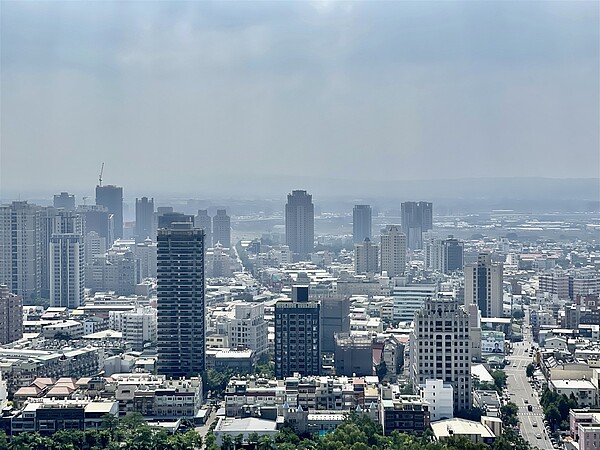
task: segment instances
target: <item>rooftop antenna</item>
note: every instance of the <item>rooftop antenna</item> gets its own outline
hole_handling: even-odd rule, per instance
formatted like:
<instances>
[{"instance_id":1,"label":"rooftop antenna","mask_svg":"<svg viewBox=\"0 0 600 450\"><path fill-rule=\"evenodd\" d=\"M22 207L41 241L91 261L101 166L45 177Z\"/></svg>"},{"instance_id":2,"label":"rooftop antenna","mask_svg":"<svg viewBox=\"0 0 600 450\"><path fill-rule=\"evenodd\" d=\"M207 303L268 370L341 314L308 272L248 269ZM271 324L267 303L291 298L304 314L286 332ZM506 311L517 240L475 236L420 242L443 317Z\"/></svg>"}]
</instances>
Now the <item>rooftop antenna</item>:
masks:
<instances>
[{"instance_id":1,"label":"rooftop antenna","mask_svg":"<svg viewBox=\"0 0 600 450\"><path fill-rule=\"evenodd\" d=\"M102 162L101 170L99 176L99 186L102 187L102 178L104 166L104 162Z\"/></svg>"}]
</instances>

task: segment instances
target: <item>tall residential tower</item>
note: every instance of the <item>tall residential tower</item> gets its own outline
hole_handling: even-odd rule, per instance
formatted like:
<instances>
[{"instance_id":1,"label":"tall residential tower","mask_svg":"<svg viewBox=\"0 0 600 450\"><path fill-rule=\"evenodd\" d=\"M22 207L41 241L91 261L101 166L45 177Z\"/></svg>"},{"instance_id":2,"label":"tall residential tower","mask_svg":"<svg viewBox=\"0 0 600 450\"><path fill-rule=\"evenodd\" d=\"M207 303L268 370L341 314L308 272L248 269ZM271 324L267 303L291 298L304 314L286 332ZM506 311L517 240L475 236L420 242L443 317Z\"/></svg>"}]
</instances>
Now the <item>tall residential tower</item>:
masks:
<instances>
[{"instance_id":1,"label":"tall residential tower","mask_svg":"<svg viewBox=\"0 0 600 450\"><path fill-rule=\"evenodd\" d=\"M154 241L156 240L155 231L153 224L154 222L154 199L149 199L145 196L140 199L136 198L136 205L135 212L136 216L135 227L135 237L137 242L143 241L148 237Z\"/></svg>"},{"instance_id":2,"label":"tall residential tower","mask_svg":"<svg viewBox=\"0 0 600 450\"><path fill-rule=\"evenodd\" d=\"M401 212L402 230L406 235L408 248L412 250L421 249L423 244L422 233L432 229L432 215L433 207L431 202L405 202L401 204Z\"/></svg>"},{"instance_id":3,"label":"tall residential tower","mask_svg":"<svg viewBox=\"0 0 600 450\"><path fill-rule=\"evenodd\" d=\"M217 244L217 243L221 243L224 248L230 248L231 244L231 229L230 216L228 216L225 209L217 209L216 215L213 218L212 234L213 236L213 246Z\"/></svg>"},{"instance_id":4,"label":"tall residential tower","mask_svg":"<svg viewBox=\"0 0 600 450\"><path fill-rule=\"evenodd\" d=\"M492 263L491 255L487 253L480 253L478 257L477 263L464 265L465 295L465 305L477 304L483 318L497 318L503 316L503 263Z\"/></svg>"},{"instance_id":5,"label":"tall residential tower","mask_svg":"<svg viewBox=\"0 0 600 450\"><path fill-rule=\"evenodd\" d=\"M9 291L22 297L24 301L39 299L41 292L41 266L42 256L41 239L40 208L25 201L16 201L11 204L0 206L0 284L6 284Z\"/></svg>"},{"instance_id":6,"label":"tall residential tower","mask_svg":"<svg viewBox=\"0 0 600 450\"><path fill-rule=\"evenodd\" d=\"M353 209L353 243L358 244L362 243L366 238L371 239L372 237L372 211L370 205L355 205Z\"/></svg>"},{"instance_id":7,"label":"tall residential tower","mask_svg":"<svg viewBox=\"0 0 600 450\"><path fill-rule=\"evenodd\" d=\"M402 231L400 226L396 225L389 225L382 231L381 238L381 272L386 271L389 277L395 277L404 275L406 264L406 255L407 251L406 236Z\"/></svg>"},{"instance_id":8,"label":"tall residential tower","mask_svg":"<svg viewBox=\"0 0 600 450\"><path fill-rule=\"evenodd\" d=\"M212 219L209 215L207 209L199 210L195 218L195 225L196 227L204 230L205 236L205 248L213 248L212 231Z\"/></svg>"},{"instance_id":9,"label":"tall residential tower","mask_svg":"<svg viewBox=\"0 0 600 450\"><path fill-rule=\"evenodd\" d=\"M59 211L56 216L53 232L50 239L50 307L66 307L70 309L78 308L84 301L85 270L85 251L83 231L83 221L82 217L73 212L65 211Z\"/></svg>"},{"instance_id":10,"label":"tall residential tower","mask_svg":"<svg viewBox=\"0 0 600 450\"><path fill-rule=\"evenodd\" d=\"M275 376L279 379L285 378L297 373L303 376L314 375L319 375L321 370L321 348L320 305L318 301L309 301L309 285L299 285L292 288L292 300L277 301L275 308Z\"/></svg>"},{"instance_id":11,"label":"tall residential tower","mask_svg":"<svg viewBox=\"0 0 600 450\"><path fill-rule=\"evenodd\" d=\"M453 386L454 412L471 408L471 352L469 316L464 307L459 305L457 300L453 298L428 298L421 310L415 313L414 320L414 329L410 337L410 358L409 377L413 386L423 386L427 380L440 380Z\"/></svg>"},{"instance_id":12,"label":"tall residential tower","mask_svg":"<svg viewBox=\"0 0 600 450\"><path fill-rule=\"evenodd\" d=\"M204 267L204 233L201 229L193 228L192 222L172 223L171 228L158 230L157 276L158 280L158 372L171 377L196 376L205 370L205 290Z\"/></svg>"},{"instance_id":13,"label":"tall residential tower","mask_svg":"<svg viewBox=\"0 0 600 450\"><path fill-rule=\"evenodd\" d=\"M286 243L292 252L298 255L302 260L314 251L314 206L312 202L312 195L310 195L304 190L295 190L288 194L287 201L285 208L285 221Z\"/></svg>"}]
</instances>

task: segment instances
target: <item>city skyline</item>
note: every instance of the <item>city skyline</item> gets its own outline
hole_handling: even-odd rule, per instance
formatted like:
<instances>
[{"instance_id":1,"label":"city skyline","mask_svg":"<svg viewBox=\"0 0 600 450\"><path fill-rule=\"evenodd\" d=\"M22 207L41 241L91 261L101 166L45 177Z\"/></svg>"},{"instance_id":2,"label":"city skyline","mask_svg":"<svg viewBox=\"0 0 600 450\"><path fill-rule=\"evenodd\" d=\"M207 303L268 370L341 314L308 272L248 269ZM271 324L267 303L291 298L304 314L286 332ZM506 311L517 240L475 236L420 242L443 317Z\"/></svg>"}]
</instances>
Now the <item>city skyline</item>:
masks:
<instances>
[{"instance_id":1,"label":"city skyline","mask_svg":"<svg viewBox=\"0 0 600 450\"><path fill-rule=\"evenodd\" d=\"M600 155L600 1L311 1L305 2L0 1L0 448L204 448L214 450L278 448L403 449L584 450L600 447Z\"/></svg>"}]
</instances>

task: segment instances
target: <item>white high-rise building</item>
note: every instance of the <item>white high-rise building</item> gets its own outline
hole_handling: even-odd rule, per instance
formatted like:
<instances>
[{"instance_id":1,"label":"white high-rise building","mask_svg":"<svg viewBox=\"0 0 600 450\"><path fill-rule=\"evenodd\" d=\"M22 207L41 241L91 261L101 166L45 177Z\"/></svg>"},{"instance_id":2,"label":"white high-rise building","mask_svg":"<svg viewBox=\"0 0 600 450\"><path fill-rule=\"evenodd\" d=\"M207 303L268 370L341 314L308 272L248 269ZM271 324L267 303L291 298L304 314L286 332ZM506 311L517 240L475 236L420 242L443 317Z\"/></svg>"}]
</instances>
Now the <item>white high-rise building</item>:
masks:
<instances>
[{"instance_id":1,"label":"white high-rise building","mask_svg":"<svg viewBox=\"0 0 600 450\"><path fill-rule=\"evenodd\" d=\"M387 277L395 277L404 275L406 264L407 243L406 238L399 225L387 225L381 235L381 272L387 272Z\"/></svg>"},{"instance_id":2,"label":"white high-rise building","mask_svg":"<svg viewBox=\"0 0 600 450\"><path fill-rule=\"evenodd\" d=\"M441 239L433 238L423 239L423 247L425 259L425 268L432 271L443 271L443 262L442 243Z\"/></svg>"},{"instance_id":3,"label":"white high-rise building","mask_svg":"<svg viewBox=\"0 0 600 450\"><path fill-rule=\"evenodd\" d=\"M355 274L378 273L379 271L379 249L378 245L371 242L369 238L365 238L361 244L355 244L355 253L354 264Z\"/></svg>"},{"instance_id":4,"label":"white high-rise building","mask_svg":"<svg viewBox=\"0 0 600 450\"><path fill-rule=\"evenodd\" d=\"M394 322L411 322L414 318L414 314L422 308L427 299L437 296L437 286L433 284L408 284L405 278L397 278L394 282L392 289L393 307L393 318Z\"/></svg>"},{"instance_id":5,"label":"white high-rise building","mask_svg":"<svg viewBox=\"0 0 600 450\"><path fill-rule=\"evenodd\" d=\"M55 218L54 232L50 240L50 305L54 307L66 307L72 309L79 307L83 303L85 280L85 262L83 232L83 222L82 217L72 212L60 211Z\"/></svg>"},{"instance_id":6,"label":"white high-rise building","mask_svg":"<svg viewBox=\"0 0 600 450\"><path fill-rule=\"evenodd\" d=\"M492 263L490 254L486 253L479 254L477 263L464 265L465 295L465 305L473 304L477 304L483 318L503 317L503 263Z\"/></svg>"},{"instance_id":7,"label":"white high-rise building","mask_svg":"<svg viewBox=\"0 0 600 450\"><path fill-rule=\"evenodd\" d=\"M109 327L114 330L123 332L123 338L131 344L133 349L137 351L142 351L145 343L156 343L157 339L157 309L147 306L145 307L139 307L133 311L110 311L109 320Z\"/></svg>"},{"instance_id":8,"label":"white high-rise building","mask_svg":"<svg viewBox=\"0 0 600 450\"><path fill-rule=\"evenodd\" d=\"M141 280L147 278L157 278L157 244L150 239L146 239L145 241L137 244L135 248L135 256L139 261L139 279Z\"/></svg>"},{"instance_id":9,"label":"white high-rise building","mask_svg":"<svg viewBox=\"0 0 600 450\"><path fill-rule=\"evenodd\" d=\"M460 306L455 298L428 298L423 308L414 315L414 329L410 337L409 377L413 386L420 386L425 384L427 380L439 380L452 385L454 398L453 402L454 412L471 408L471 377L470 368L471 364L470 329L469 316L464 306Z\"/></svg>"},{"instance_id":10,"label":"white high-rise building","mask_svg":"<svg viewBox=\"0 0 600 450\"><path fill-rule=\"evenodd\" d=\"M25 201L16 201L11 204L0 206L0 284L5 284L11 292L22 297L24 301L38 299L41 293L41 261L42 255L40 217L40 208Z\"/></svg>"},{"instance_id":11,"label":"white high-rise building","mask_svg":"<svg viewBox=\"0 0 600 450\"><path fill-rule=\"evenodd\" d=\"M244 348L254 350L257 356L259 356L268 352L268 328L267 323L264 318L264 304L260 303L235 304L235 316L229 323L229 335L230 347L233 349Z\"/></svg>"},{"instance_id":12,"label":"white high-rise building","mask_svg":"<svg viewBox=\"0 0 600 450\"><path fill-rule=\"evenodd\" d=\"M422 400L429 404L430 421L432 422L444 419L454 418L454 397L452 384L451 384L440 379L427 379L424 384L419 387Z\"/></svg>"},{"instance_id":13,"label":"white high-rise building","mask_svg":"<svg viewBox=\"0 0 600 450\"><path fill-rule=\"evenodd\" d=\"M95 231L91 231L86 233L84 241L85 251L85 260L86 264L91 264L96 256L102 255L106 253L107 249L106 237L102 237Z\"/></svg>"}]
</instances>

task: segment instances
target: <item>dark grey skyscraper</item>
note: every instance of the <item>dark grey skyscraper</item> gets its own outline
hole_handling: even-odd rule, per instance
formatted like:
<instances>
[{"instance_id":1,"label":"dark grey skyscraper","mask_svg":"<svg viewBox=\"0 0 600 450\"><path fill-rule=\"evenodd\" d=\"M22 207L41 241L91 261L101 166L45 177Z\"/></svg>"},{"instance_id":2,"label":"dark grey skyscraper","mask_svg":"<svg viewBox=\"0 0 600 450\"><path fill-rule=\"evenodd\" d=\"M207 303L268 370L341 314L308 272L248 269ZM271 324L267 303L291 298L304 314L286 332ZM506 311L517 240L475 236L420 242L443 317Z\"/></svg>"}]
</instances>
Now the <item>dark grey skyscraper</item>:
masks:
<instances>
[{"instance_id":1,"label":"dark grey skyscraper","mask_svg":"<svg viewBox=\"0 0 600 450\"><path fill-rule=\"evenodd\" d=\"M322 352L327 353L333 353L335 349L335 333L345 333L349 332L350 324L349 313L350 315L350 301L348 297L342 297L340 298L323 298L321 301L322 338L321 347Z\"/></svg>"},{"instance_id":2,"label":"dark grey skyscraper","mask_svg":"<svg viewBox=\"0 0 600 450\"><path fill-rule=\"evenodd\" d=\"M173 223L170 229L159 229L157 238L158 244L157 269L158 281L158 372L172 377L196 376L205 370L205 289L204 266L204 231L193 227L191 222L184 223Z\"/></svg>"},{"instance_id":3,"label":"dark grey skyscraper","mask_svg":"<svg viewBox=\"0 0 600 450\"><path fill-rule=\"evenodd\" d=\"M405 202L401 204L401 212L402 228L404 233L407 237L407 244L408 248L413 250L422 248L423 243L422 238L422 233L432 229L432 212L433 210L432 203L428 202Z\"/></svg>"},{"instance_id":4,"label":"dark grey skyscraper","mask_svg":"<svg viewBox=\"0 0 600 450\"><path fill-rule=\"evenodd\" d=\"M448 273L463 269L463 257L464 253L463 242L456 239L452 236L449 236L448 238L442 241L442 246L443 268L444 273Z\"/></svg>"},{"instance_id":5,"label":"dark grey skyscraper","mask_svg":"<svg viewBox=\"0 0 600 450\"><path fill-rule=\"evenodd\" d=\"M208 210L204 209L205 210L199 210L196 216L195 225L196 227L204 230L205 234L205 248L212 248L213 244L212 239L212 218L208 214Z\"/></svg>"},{"instance_id":6,"label":"dark grey skyscraper","mask_svg":"<svg viewBox=\"0 0 600 450\"><path fill-rule=\"evenodd\" d=\"M153 225L154 209L154 199L149 199L145 196L140 199L136 199L136 208L135 237L137 241L142 241L149 237L154 241L156 238Z\"/></svg>"},{"instance_id":7,"label":"dark grey skyscraper","mask_svg":"<svg viewBox=\"0 0 600 450\"><path fill-rule=\"evenodd\" d=\"M216 214L213 218L213 225L212 229L213 237L213 244L220 242L225 248L229 248L231 245L231 230L230 217L226 213L226 209L218 209Z\"/></svg>"},{"instance_id":8,"label":"dark grey skyscraper","mask_svg":"<svg viewBox=\"0 0 600 450\"><path fill-rule=\"evenodd\" d=\"M106 239L106 245L111 246L114 239L114 215L110 213L105 206L91 205L81 205L77 208L76 212L84 218L84 229L86 234L92 231L96 232L102 238Z\"/></svg>"},{"instance_id":9,"label":"dark grey skyscraper","mask_svg":"<svg viewBox=\"0 0 600 450\"><path fill-rule=\"evenodd\" d=\"M75 196L66 192L61 192L60 194L54 195L53 206L56 208L61 208L67 211L74 211L76 207L75 202Z\"/></svg>"},{"instance_id":10,"label":"dark grey skyscraper","mask_svg":"<svg viewBox=\"0 0 600 450\"><path fill-rule=\"evenodd\" d=\"M360 244L364 242L365 238L372 239L372 211L370 205L355 205L353 209L353 242Z\"/></svg>"},{"instance_id":11,"label":"dark grey skyscraper","mask_svg":"<svg viewBox=\"0 0 600 450\"><path fill-rule=\"evenodd\" d=\"M180 222L188 222L194 225L194 216L178 212L162 212L164 213L159 213L157 222L158 226L158 229L170 228L173 223Z\"/></svg>"},{"instance_id":12,"label":"dark grey skyscraper","mask_svg":"<svg viewBox=\"0 0 600 450\"><path fill-rule=\"evenodd\" d=\"M321 370L320 321L320 305L318 301L309 301L309 285L303 286L293 286L291 301L278 301L275 306L275 376L279 379L291 376L295 373L299 373L304 376L313 375L319 375Z\"/></svg>"},{"instance_id":13,"label":"dark grey skyscraper","mask_svg":"<svg viewBox=\"0 0 600 450\"><path fill-rule=\"evenodd\" d=\"M109 213L113 215L114 225L114 238L118 239L123 237L123 189L124 188L112 185L108 185L104 186L96 186L96 205L101 205L106 207Z\"/></svg>"},{"instance_id":14,"label":"dark grey skyscraper","mask_svg":"<svg viewBox=\"0 0 600 450\"><path fill-rule=\"evenodd\" d=\"M286 243L292 252L296 254L301 258L306 258L306 256L314 251L314 206L312 202L312 195L307 194L306 190L294 190L287 198L287 203L285 207L285 219Z\"/></svg>"}]
</instances>

